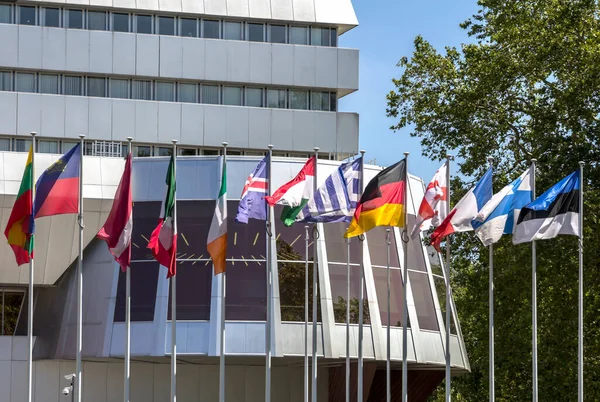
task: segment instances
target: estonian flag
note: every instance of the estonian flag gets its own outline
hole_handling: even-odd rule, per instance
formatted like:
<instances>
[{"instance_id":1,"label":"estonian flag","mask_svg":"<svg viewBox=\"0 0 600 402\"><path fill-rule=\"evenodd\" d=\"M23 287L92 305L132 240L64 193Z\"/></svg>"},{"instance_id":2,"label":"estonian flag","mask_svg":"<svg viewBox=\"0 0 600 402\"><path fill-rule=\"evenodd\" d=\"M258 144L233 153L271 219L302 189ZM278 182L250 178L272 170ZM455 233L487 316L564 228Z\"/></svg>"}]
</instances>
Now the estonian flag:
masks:
<instances>
[{"instance_id":1,"label":"estonian flag","mask_svg":"<svg viewBox=\"0 0 600 402\"><path fill-rule=\"evenodd\" d=\"M571 174L549 189L534 201L524 207L520 212L513 238L513 244L518 244L535 240L551 239L560 234L579 236L579 219L580 187L579 170Z\"/></svg>"}]
</instances>

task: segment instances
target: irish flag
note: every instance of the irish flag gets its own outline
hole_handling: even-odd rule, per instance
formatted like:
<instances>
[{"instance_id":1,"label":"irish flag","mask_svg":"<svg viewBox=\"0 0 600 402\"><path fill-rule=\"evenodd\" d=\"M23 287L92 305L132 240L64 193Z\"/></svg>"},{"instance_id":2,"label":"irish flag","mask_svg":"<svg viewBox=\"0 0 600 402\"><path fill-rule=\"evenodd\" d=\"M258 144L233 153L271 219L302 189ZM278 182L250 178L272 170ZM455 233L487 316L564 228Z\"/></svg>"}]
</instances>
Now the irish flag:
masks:
<instances>
[{"instance_id":1,"label":"irish flag","mask_svg":"<svg viewBox=\"0 0 600 402\"><path fill-rule=\"evenodd\" d=\"M266 196L265 198L268 204L272 206L277 204L285 206L281 218L286 226L291 226L295 221L296 217L304 207L313 195L313 186L315 166L316 160L314 156L306 162L304 166L294 179L285 184L275 191L272 196Z\"/></svg>"},{"instance_id":2,"label":"irish flag","mask_svg":"<svg viewBox=\"0 0 600 402\"><path fill-rule=\"evenodd\" d=\"M168 279L176 274L176 255L177 235L176 226L174 218L174 211L176 191L175 166L175 160L172 154L166 176L166 191L165 198L162 203L160 216L158 225L152 233L147 247L152 251L155 259L162 265L168 268Z\"/></svg>"},{"instance_id":3,"label":"irish flag","mask_svg":"<svg viewBox=\"0 0 600 402\"><path fill-rule=\"evenodd\" d=\"M4 233L15 255L17 265L21 265L29 262L33 256L33 236L34 230L33 209L33 169L32 165L33 155L33 150L30 148L21 184Z\"/></svg>"},{"instance_id":4,"label":"irish flag","mask_svg":"<svg viewBox=\"0 0 600 402\"><path fill-rule=\"evenodd\" d=\"M216 203L215 210L209 231L207 242L207 249L213 262L214 268L214 276L226 271L227 232L227 209L226 178L226 162L224 157L223 162L222 175L220 189Z\"/></svg>"}]
</instances>

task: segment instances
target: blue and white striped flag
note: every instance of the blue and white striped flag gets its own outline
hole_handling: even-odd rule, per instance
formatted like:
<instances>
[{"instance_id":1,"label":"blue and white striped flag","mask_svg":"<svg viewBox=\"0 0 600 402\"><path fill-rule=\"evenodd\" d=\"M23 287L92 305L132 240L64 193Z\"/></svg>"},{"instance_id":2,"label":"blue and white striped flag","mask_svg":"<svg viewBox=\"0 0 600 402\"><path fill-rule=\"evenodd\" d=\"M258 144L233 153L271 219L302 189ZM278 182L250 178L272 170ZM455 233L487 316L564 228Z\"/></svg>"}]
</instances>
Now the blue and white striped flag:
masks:
<instances>
[{"instance_id":1,"label":"blue and white striped flag","mask_svg":"<svg viewBox=\"0 0 600 402\"><path fill-rule=\"evenodd\" d=\"M320 223L343 222L350 222L353 215L360 196L359 179L363 159L362 157L353 161L345 163L339 166L337 170L326 179L322 186L318 188L316 192L306 205L296 217L296 222Z\"/></svg>"}]
</instances>

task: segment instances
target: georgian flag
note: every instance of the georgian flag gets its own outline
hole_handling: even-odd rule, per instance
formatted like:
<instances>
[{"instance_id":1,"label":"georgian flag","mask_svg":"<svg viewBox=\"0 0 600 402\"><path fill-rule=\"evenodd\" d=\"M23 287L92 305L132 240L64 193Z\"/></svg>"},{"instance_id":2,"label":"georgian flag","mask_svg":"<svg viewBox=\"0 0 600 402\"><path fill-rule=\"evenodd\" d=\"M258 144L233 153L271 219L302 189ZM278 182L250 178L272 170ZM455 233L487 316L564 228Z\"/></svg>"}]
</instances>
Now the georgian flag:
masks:
<instances>
[{"instance_id":1,"label":"georgian flag","mask_svg":"<svg viewBox=\"0 0 600 402\"><path fill-rule=\"evenodd\" d=\"M447 175L448 163L444 163L438 170L428 185L418 211L417 219L411 235L414 239L420 232L429 230L431 227L436 228L441 224L448 214L448 190Z\"/></svg>"}]
</instances>

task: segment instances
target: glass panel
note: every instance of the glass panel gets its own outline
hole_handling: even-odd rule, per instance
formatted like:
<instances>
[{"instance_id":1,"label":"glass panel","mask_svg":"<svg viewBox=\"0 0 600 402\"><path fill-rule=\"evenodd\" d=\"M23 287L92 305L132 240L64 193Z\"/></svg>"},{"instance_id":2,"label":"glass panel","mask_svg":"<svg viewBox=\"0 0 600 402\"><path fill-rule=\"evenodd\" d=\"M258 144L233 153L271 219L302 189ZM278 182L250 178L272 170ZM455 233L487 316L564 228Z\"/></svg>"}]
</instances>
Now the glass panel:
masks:
<instances>
[{"instance_id":1,"label":"glass panel","mask_svg":"<svg viewBox=\"0 0 600 402\"><path fill-rule=\"evenodd\" d=\"M44 8L43 11L44 11L43 26L50 27L60 27L60 9L56 8Z\"/></svg>"},{"instance_id":2,"label":"glass panel","mask_svg":"<svg viewBox=\"0 0 600 402\"><path fill-rule=\"evenodd\" d=\"M404 289L402 279L402 271L399 269L390 269L390 326L401 327L404 307ZM373 267L373 271L382 325L387 326L388 321L387 316L387 268ZM410 328L410 319L408 319L408 325Z\"/></svg>"},{"instance_id":3,"label":"glass panel","mask_svg":"<svg viewBox=\"0 0 600 402\"><path fill-rule=\"evenodd\" d=\"M59 76L57 75L40 74L40 93L53 94L59 94Z\"/></svg>"},{"instance_id":4,"label":"glass panel","mask_svg":"<svg viewBox=\"0 0 600 402\"><path fill-rule=\"evenodd\" d=\"M115 98L119 98L128 99L130 98L129 91L129 80L125 79L110 79L110 97Z\"/></svg>"},{"instance_id":5,"label":"glass panel","mask_svg":"<svg viewBox=\"0 0 600 402\"><path fill-rule=\"evenodd\" d=\"M197 27L197 20L195 19L185 18L181 18L180 21L181 36L188 37L196 37L198 36Z\"/></svg>"},{"instance_id":6,"label":"glass panel","mask_svg":"<svg viewBox=\"0 0 600 402\"><path fill-rule=\"evenodd\" d=\"M10 72L0 71L0 91L11 91L12 89L12 73Z\"/></svg>"},{"instance_id":7,"label":"glass panel","mask_svg":"<svg viewBox=\"0 0 600 402\"><path fill-rule=\"evenodd\" d=\"M112 16L113 21L113 25L112 27L113 31L122 32L130 32L129 23L129 14L119 13L113 13Z\"/></svg>"},{"instance_id":8,"label":"glass panel","mask_svg":"<svg viewBox=\"0 0 600 402\"><path fill-rule=\"evenodd\" d=\"M330 94L329 92L330 98L330 105L329 110L333 112L337 111L337 98L336 93L332 92Z\"/></svg>"},{"instance_id":9,"label":"glass panel","mask_svg":"<svg viewBox=\"0 0 600 402\"><path fill-rule=\"evenodd\" d=\"M209 104L219 104L219 86L215 85L202 85L202 103Z\"/></svg>"},{"instance_id":10,"label":"glass panel","mask_svg":"<svg viewBox=\"0 0 600 402\"><path fill-rule=\"evenodd\" d=\"M136 15L136 32L139 33L148 34L152 34L152 16L148 15Z\"/></svg>"},{"instance_id":11,"label":"glass panel","mask_svg":"<svg viewBox=\"0 0 600 402\"><path fill-rule=\"evenodd\" d=\"M193 103L197 102L196 91L197 85L195 84L179 84L179 101L182 102L186 102Z\"/></svg>"},{"instance_id":12,"label":"glass panel","mask_svg":"<svg viewBox=\"0 0 600 402\"><path fill-rule=\"evenodd\" d=\"M270 33L270 42L273 43L286 43L286 26L284 25L269 25Z\"/></svg>"},{"instance_id":13,"label":"glass panel","mask_svg":"<svg viewBox=\"0 0 600 402\"><path fill-rule=\"evenodd\" d=\"M72 10L65 10L66 12L66 24L65 24L67 28L76 29L83 29L83 11L81 10L74 10L70 9Z\"/></svg>"},{"instance_id":14,"label":"glass panel","mask_svg":"<svg viewBox=\"0 0 600 402\"><path fill-rule=\"evenodd\" d=\"M223 39L234 40L243 40L242 33L242 23L236 22L223 22Z\"/></svg>"},{"instance_id":15,"label":"glass panel","mask_svg":"<svg viewBox=\"0 0 600 402\"><path fill-rule=\"evenodd\" d=\"M417 314L418 322L420 328L426 330L439 331L439 327L436 314L428 275L424 273L413 272L409 271L409 279L411 284L411 288Z\"/></svg>"},{"instance_id":16,"label":"glass panel","mask_svg":"<svg viewBox=\"0 0 600 402\"><path fill-rule=\"evenodd\" d=\"M196 149L188 148L179 148L178 146L178 155L183 156L192 156L196 155Z\"/></svg>"},{"instance_id":17,"label":"glass panel","mask_svg":"<svg viewBox=\"0 0 600 402\"><path fill-rule=\"evenodd\" d=\"M337 29L335 28L331 28L330 31L330 46L335 47L337 46Z\"/></svg>"},{"instance_id":18,"label":"glass panel","mask_svg":"<svg viewBox=\"0 0 600 402\"><path fill-rule=\"evenodd\" d=\"M306 27L290 27L290 39L289 43L294 44L307 45L309 44L308 39L308 28Z\"/></svg>"},{"instance_id":19,"label":"glass panel","mask_svg":"<svg viewBox=\"0 0 600 402\"><path fill-rule=\"evenodd\" d=\"M0 293L1 298L3 293L2 320L2 326L0 332L1 335L8 336L12 336L16 334L17 328L17 323L24 303L25 293L16 291L4 291Z\"/></svg>"},{"instance_id":20,"label":"glass panel","mask_svg":"<svg viewBox=\"0 0 600 402\"><path fill-rule=\"evenodd\" d=\"M106 31L107 27L106 12L102 11L87 11L87 28L90 30L95 30Z\"/></svg>"},{"instance_id":21,"label":"glass panel","mask_svg":"<svg viewBox=\"0 0 600 402\"><path fill-rule=\"evenodd\" d=\"M347 292L348 274L346 265L329 264L329 269L334 315L336 323L345 323L347 314ZM360 266L350 266L350 323L359 324L360 290ZM363 287L363 305L364 313L363 315L365 324L370 324L370 318L368 302L367 298L366 287Z\"/></svg>"},{"instance_id":22,"label":"glass panel","mask_svg":"<svg viewBox=\"0 0 600 402\"><path fill-rule=\"evenodd\" d=\"M102 78L88 77L87 80L87 95L97 97L107 97L106 86L106 79ZM119 80L122 81L127 81L125 80Z\"/></svg>"},{"instance_id":23,"label":"glass panel","mask_svg":"<svg viewBox=\"0 0 600 402\"><path fill-rule=\"evenodd\" d=\"M286 101L286 90L277 90L267 89L267 107L272 108L287 108Z\"/></svg>"},{"instance_id":24,"label":"glass panel","mask_svg":"<svg viewBox=\"0 0 600 402\"><path fill-rule=\"evenodd\" d=\"M155 147L155 156L171 156L172 152L172 148L170 147Z\"/></svg>"},{"instance_id":25,"label":"glass panel","mask_svg":"<svg viewBox=\"0 0 600 402\"><path fill-rule=\"evenodd\" d=\"M304 110L308 109L308 91L290 90L290 109L300 109Z\"/></svg>"},{"instance_id":26,"label":"glass panel","mask_svg":"<svg viewBox=\"0 0 600 402\"><path fill-rule=\"evenodd\" d=\"M368 248L370 255L372 265L387 266L387 260L386 227L379 226L374 228L368 232L367 237ZM401 268L398 255L396 241L393 228L390 233L390 238L391 242L390 247L390 267ZM409 267L413 268L410 264Z\"/></svg>"},{"instance_id":27,"label":"glass panel","mask_svg":"<svg viewBox=\"0 0 600 402\"><path fill-rule=\"evenodd\" d=\"M8 138L0 138L0 151L10 151L10 139Z\"/></svg>"},{"instance_id":28,"label":"glass panel","mask_svg":"<svg viewBox=\"0 0 600 402\"><path fill-rule=\"evenodd\" d=\"M36 88L35 75L34 73L16 73L16 92L35 92Z\"/></svg>"},{"instance_id":29,"label":"glass panel","mask_svg":"<svg viewBox=\"0 0 600 402\"><path fill-rule=\"evenodd\" d=\"M203 37L206 38L218 39L220 38L219 29L219 21L213 20L202 20L203 28Z\"/></svg>"},{"instance_id":30,"label":"glass panel","mask_svg":"<svg viewBox=\"0 0 600 402\"><path fill-rule=\"evenodd\" d=\"M150 157L151 155L151 147L149 146L134 146L133 149L133 156L138 157Z\"/></svg>"},{"instance_id":31,"label":"glass panel","mask_svg":"<svg viewBox=\"0 0 600 402\"><path fill-rule=\"evenodd\" d=\"M63 141L62 144L62 153L66 153L76 146L79 143L75 142L69 142Z\"/></svg>"},{"instance_id":32,"label":"glass panel","mask_svg":"<svg viewBox=\"0 0 600 402\"><path fill-rule=\"evenodd\" d=\"M264 42L264 24L248 23L248 40L251 41L260 42Z\"/></svg>"},{"instance_id":33,"label":"glass panel","mask_svg":"<svg viewBox=\"0 0 600 402\"><path fill-rule=\"evenodd\" d=\"M325 111L329 111L329 103L330 101L328 92L323 92L311 91L311 110Z\"/></svg>"},{"instance_id":34,"label":"glass panel","mask_svg":"<svg viewBox=\"0 0 600 402\"><path fill-rule=\"evenodd\" d=\"M446 293L445 280L441 277L433 276L435 288L437 293L438 298L442 317L442 321L445 326L446 320ZM450 334L457 334L456 328L454 320L453 314L451 314L450 327Z\"/></svg>"},{"instance_id":35,"label":"glass panel","mask_svg":"<svg viewBox=\"0 0 600 402\"><path fill-rule=\"evenodd\" d=\"M19 6L19 24L26 25L36 25L36 7L32 6Z\"/></svg>"},{"instance_id":36,"label":"glass panel","mask_svg":"<svg viewBox=\"0 0 600 402\"><path fill-rule=\"evenodd\" d=\"M330 30L327 28L321 28L321 41L320 45L323 46L329 46L330 44Z\"/></svg>"},{"instance_id":37,"label":"glass panel","mask_svg":"<svg viewBox=\"0 0 600 402\"><path fill-rule=\"evenodd\" d=\"M152 82L145 80L132 80L133 87L132 96L133 99L144 100L152 100Z\"/></svg>"},{"instance_id":38,"label":"glass panel","mask_svg":"<svg viewBox=\"0 0 600 402\"><path fill-rule=\"evenodd\" d=\"M242 91L241 87L223 87L223 104L227 105L231 105L242 106Z\"/></svg>"},{"instance_id":39,"label":"glass panel","mask_svg":"<svg viewBox=\"0 0 600 402\"><path fill-rule=\"evenodd\" d=\"M323 32L322 34L322 29L320 28L313 27L311 30L311 45L321 45Z\"/></svg>"},{"instance_id":40,"label":"glass panel","mask_svg":"<svg viewBox=\"0 0 600 402\"><path fill-rule=\"evenodd\" d=\"M263 94L263 89L259 88L246 88L245 92L246 94L246 106L257 107L264 107Z\"/></svg>"},{"instance_id":41,"label":"glass panel","mask_svg":"<svg viewBox=\"0 0 600 402\"><path fill-rule=\"evenodd\" d=\"M169 101L171 102L175 101L175 83L169 82L156 82L156 100L161 101Z\"/></svg>"},{"instance_id":42,"label":"glass panel","mask_svg":"<svg viewBox=\"0 0 600 402\"><path fill-rule=\"evenodd\" d=\"M58 141L57 141L38 140L36 148L36 152L43 153L58 154Z\"/></svg>"},{"instance_id":43,"label":"glass panel","mask_svg":"<svg viewBox=\"0 0 600 402\"><path fill-rule=\"evenodd\" d=\"M174 35L175 33L175 18L173 17L167 17L161 16L159 17L158 18L158 34L163 35Z\"/></svg>"},{"instance_id":44,"label":"glass panel","mask_svg":"<svg viewBox=\"0 0 600 402\"><path fill-rule=\"evenodd\" d=\"M0 4L0 23L13 23L12 14L12 5Z\"/></svg>"},{"instance_id":45,"label":"glass panel","mask_svg":"<svg viewBox=\"0 0 600 402\"><path fill-rule=\"evenodd\" d=\"M31 146L31 140L17 139L15 141L15 151L18 152L28 152Z\"/></svg>"}]
</instances>

